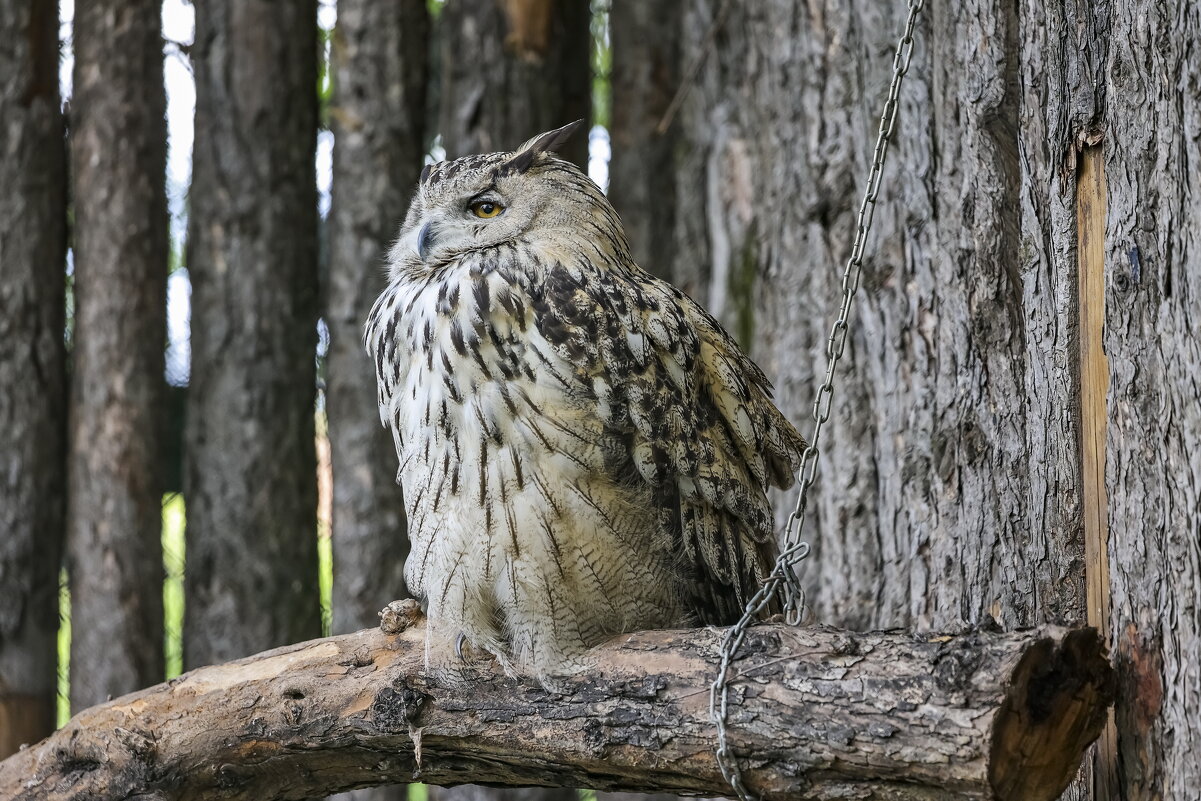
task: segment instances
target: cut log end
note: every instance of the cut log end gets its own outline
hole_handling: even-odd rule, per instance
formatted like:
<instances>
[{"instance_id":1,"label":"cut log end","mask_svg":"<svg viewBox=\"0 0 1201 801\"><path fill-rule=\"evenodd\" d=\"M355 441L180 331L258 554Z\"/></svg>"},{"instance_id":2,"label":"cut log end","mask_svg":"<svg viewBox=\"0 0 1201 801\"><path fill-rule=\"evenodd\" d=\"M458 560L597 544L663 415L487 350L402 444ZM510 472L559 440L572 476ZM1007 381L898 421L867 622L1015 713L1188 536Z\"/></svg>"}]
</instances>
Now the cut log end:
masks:
<instances>
[{"instance_id":1,"label":"cut log end","mask_svg":"<svg viewBox=\"0 0 1201 801\"><path fill-rule=\"evenodd\" d=\"M1076 775L1084 750L1101 734L1115 693L1115 680L1102 639L1095 628L1070 631L1060 639L1042 638L1025 652L1015 668L1003 703L994 720L989 765L989 781L997 800L1050 801L1059 797Z\"/></svg>"}]
</instances>

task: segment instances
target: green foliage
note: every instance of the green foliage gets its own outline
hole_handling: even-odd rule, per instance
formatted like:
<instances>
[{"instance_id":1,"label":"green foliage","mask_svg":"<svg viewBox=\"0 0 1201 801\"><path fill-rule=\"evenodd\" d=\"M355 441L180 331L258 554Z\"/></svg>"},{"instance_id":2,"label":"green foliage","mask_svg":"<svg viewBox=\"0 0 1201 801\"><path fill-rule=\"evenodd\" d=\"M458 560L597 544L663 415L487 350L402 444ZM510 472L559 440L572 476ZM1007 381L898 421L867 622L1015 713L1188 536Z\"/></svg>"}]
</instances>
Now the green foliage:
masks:
<instances>
[{"instance_id":1,"label":"green foliage","mask_svg":"<svg viewBox=\"0 0 1201 801\"><path fill-rule=\"evenodd\" d=\"M70 669L71 627L71 602L67 572L64 567L60 572L59 604L60 616L60 624L57 640L58 667L57 676L56 723L60 728L70 719L69 683Z\"/></svg>"},{"instance_id":2,"label":"green foliage","mask_svg":"<svg viewBox=\"0 0 1201 801\"><path fill-rule=\"evenodd\" d=\"M186 512L183 495L178 492L164 496L163 511L162 544L165 574L163 593L164 613L164 636L165 672L167 679L174 678L182 672L183 666L182 634L183 628Z\"/></svg>"},{"instance_id":3,"label":"green foliage","mask_svg":"<svg viewBox=\"0 0 1201 801\"><path fill-rule=\"evenodd\" d=\"M591 6L592 16L591 20L592 108L592 125L599 125L609 129L611 119L611 82L612 56L609 29L610 0L592 0Z\"/></svg>"},{"instance_id":4,"label":"green foliage","mask_svg":"<svg viewBox=\"0 0 1201 801\"><path fill-rule=\"evenodd\" d=\"M330 112L334 91L334 78L331 55L334 27L325 27L318 23L318 73L317 90L319 106L319 126L327 131L330 127Z\"/></svg>"}]
</instances>

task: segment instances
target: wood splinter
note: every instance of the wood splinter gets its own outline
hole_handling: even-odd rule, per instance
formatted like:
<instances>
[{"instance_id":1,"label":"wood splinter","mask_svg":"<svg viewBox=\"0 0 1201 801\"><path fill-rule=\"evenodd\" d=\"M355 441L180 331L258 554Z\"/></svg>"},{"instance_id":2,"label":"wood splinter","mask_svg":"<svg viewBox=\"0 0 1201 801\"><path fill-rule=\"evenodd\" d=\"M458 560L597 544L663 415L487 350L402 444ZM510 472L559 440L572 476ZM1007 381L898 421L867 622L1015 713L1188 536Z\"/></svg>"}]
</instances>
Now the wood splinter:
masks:
<instances>
[{"instance_id":1,"label":"wood splinter","mask_svg":"<svg viewBox=\"0 0 1201 801\"><path fill-rule=\"evenodd\" d=\"M238 661L199 669L165 683L81 712L56 734L0 763L0 798L36 801L64 799L302 799L373 785L411 781L581 787L723 796L729 792L716 765L708 701L722 631L711 629L643 632L622 636L595 650L596 670L569 680L564 695L506 678L491 661L477 660L446 674L424 674L424 622L416 622L393 636L376 629L281 648ZM1113 695L1113 676L1095 629L923 636L764 625L750 630L731 685L730 737L750 789L766 799L860 798L929 799L942 791L961 799L1055 799L1075 774L1085 749L1099 734ZM420 765L412 733L420 732Z\"/></svg>"}]
</instances>

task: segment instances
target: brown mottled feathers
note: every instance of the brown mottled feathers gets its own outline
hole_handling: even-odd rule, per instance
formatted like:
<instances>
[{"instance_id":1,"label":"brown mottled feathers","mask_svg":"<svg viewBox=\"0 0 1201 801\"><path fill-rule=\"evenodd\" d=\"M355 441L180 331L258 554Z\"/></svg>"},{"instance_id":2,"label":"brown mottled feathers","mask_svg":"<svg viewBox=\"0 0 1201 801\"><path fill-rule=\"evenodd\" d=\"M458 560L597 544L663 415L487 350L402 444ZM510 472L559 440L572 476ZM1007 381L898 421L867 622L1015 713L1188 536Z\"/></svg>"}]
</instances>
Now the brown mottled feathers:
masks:
<instances>
[{"instance_id":1,"label":"brown mottled feathers","mask_svg":"<svg viewBox=\"0 0 1201 801\"><path fill-rule=\"evenodd\" d=\"M617 470L653 486L663 527L674 535L690 576L693 611L699 623L728 625L737 619L774 561L776 548L766 486L790 487L805 441L773 405L768 379L711 316L681 291L631 265L591 275L584 269L555 264L541 285L530 288L538 330L575 366L581 385L591 387L609 430L620 435L628 456Z\"/></svg>"}]
</instances>

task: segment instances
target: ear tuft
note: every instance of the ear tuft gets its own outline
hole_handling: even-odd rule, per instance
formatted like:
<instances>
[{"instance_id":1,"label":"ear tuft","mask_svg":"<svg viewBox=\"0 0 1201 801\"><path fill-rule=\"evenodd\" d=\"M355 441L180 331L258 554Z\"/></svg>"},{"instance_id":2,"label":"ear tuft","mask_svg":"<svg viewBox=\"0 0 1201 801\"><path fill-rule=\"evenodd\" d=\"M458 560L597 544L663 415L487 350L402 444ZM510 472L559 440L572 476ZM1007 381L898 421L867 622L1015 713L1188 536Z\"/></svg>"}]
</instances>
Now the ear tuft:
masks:
<instances>
[{"instance_id":1,"label":"ear tuft","mask_svg":"<svg viewBox=\"0 0 1201 801\"><path fill-rule=\"evenodd\" d=\"M572 135L585 123L582 119L570 123L557 129L542 133L532 138L519 147L514 156L505 165L508 170L514 172L524 172L529 169L538 154L556 151L569 140Z\"/></svg>"}]
</instances>

